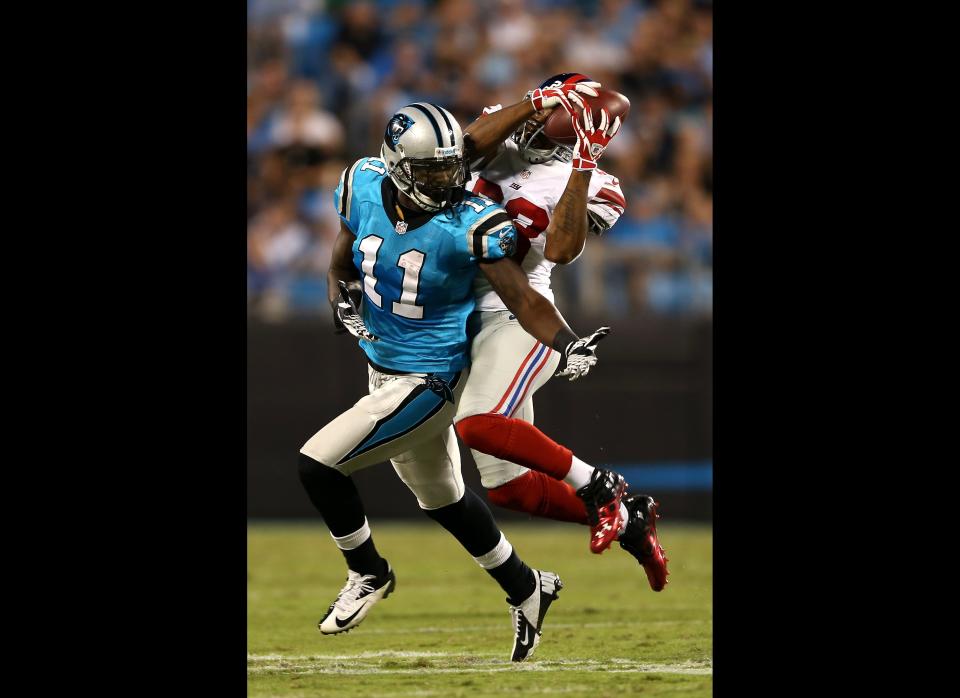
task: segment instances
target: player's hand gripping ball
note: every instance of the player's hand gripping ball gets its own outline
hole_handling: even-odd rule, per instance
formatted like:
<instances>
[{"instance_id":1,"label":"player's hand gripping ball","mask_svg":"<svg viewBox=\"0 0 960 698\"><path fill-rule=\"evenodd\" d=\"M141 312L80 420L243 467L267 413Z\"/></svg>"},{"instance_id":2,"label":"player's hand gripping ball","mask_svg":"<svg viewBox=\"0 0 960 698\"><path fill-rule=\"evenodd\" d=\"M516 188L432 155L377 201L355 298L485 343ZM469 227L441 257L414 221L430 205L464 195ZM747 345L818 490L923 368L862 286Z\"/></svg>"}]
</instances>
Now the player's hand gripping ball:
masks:
<instances>
[{"instance_id":1,"label":"player's hand gripping ball","mask_svg":"<svg viewBox=\"0 0 960 698\"><path fill-rule=\"evenodd\" d=\"M585 81L577 83L560 85L556 87L538 88L530 92L530 99L536 111L562 106L565 113L574 114L574 105L582 109L585 103L579 93L592 97L597 97L599 93L596 88L600 87L601 83L590 81Z\"/></svg>"},{"instance_id":2,"label":"player's hand gripping ball","mask_svg":"<svg viewBox=\"0 0 960 698\"><path fill-rule=\"evenodd\" d=\"M543 135L557 143L574 147L573 168L579 170L588 170L597 168L597 161L611 140L619 131L629 112L630 102L624 95L613 90L600 89L597 96L584 98L582 108L576 109L570 114L556 109L545 121Z\"/></svg>"}]
</instances>

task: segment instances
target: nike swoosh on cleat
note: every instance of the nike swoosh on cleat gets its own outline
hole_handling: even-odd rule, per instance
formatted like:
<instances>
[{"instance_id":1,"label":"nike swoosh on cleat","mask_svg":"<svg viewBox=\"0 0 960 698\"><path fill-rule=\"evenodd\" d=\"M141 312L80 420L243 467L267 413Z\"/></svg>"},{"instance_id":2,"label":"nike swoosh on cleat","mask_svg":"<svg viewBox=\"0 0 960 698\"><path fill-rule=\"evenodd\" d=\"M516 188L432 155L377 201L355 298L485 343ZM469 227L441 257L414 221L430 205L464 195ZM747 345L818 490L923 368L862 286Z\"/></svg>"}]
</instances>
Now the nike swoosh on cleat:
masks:
<instances>
[{"instance_id":1,"label":"nike swoosh on cleat","mask_svg":"<svg viewBox=\"0 0 960 698\"><path fill-rule=\"evenodd\" d=\"M357 611L347 618L342 620L335 617L335 622L338 628L342 628L348 624L351 621L363 610L364 606L361 606Z\"/></svg>"},{"instance_id":2,"label":"nike swoosh on cleat","mask_svg":"<svg viewBox=\"0 0 960 698\"><path fill-rule=\"evenodd\" d=\"M524 638L520 641L520 645L526 647L529 643L529 626L528 624L525 628Z\"/></svg>"}]
</instances>

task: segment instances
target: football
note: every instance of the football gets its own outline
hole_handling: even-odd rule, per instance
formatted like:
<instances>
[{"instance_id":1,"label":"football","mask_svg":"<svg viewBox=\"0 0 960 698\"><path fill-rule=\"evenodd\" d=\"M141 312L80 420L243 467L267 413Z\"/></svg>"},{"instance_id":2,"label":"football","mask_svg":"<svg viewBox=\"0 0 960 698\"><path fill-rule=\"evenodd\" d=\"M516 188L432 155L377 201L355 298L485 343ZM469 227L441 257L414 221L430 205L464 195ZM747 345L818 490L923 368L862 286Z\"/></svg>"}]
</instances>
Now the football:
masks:
<instances>
[{"instance_id":1,"label":"football","mask_svg":"<svg viewBox=\"0 0 960 698\"><path fill-rule=\"evenodd\" d=\"M625 121L630 109L630 102L627 97L616 91L602 88L598 88L599 96L593 97L580 93L577 94L592 108L594 127L599 127L600 110L605 107L610 115L611 121L620 115L621 123ZM545 123L543 134L555 142L566 145L574 145L576 141L576 136L573 130L570 117L562 107L558 105L547 119ZM574 105L578 114L582 111Z\"/></svg>"}]
</instances>

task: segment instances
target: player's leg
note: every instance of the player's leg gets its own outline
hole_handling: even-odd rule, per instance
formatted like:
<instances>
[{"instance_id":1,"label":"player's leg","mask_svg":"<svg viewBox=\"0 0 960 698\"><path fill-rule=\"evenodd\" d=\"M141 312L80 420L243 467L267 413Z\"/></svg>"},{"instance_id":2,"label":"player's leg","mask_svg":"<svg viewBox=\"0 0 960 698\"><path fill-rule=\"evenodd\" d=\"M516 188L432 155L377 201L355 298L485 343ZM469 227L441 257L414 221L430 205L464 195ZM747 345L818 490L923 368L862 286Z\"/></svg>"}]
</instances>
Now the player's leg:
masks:
<instances>
[{"instance_id":1,"label":"player's leg","mask_svg":"<svg viewBox=\"0 0 960 698\"><path fill-rule=\"evenodd\" d=\"M429 440L392 459L393 466L401 478L417 495L419 505L429 517L438 522L454 536L475 560L507 593L513 619L514 637L511 655L512 661L521 661L531 656L540 639L545 613L563 585L556 574L531 568L524 563L497 525L489 509L480 497L464 486L460 472L459 450L453 428L449 427L441 437Z\"/></svg>"},{"instance_id":2,"label":"player's leg","mask_svg":"<svg viewBox=\"0 0 960 698\"><path fill-rule=\"evenodd\" d=\"M480 457L477 462L486 487L491 490L491 500L517 510L561 520L583 521L591 525L591 551L599 553L606 549L626 525L626 509L620 504L626 485L623 477L612 471L594 468L578 458L568 449L551 439L529 422L517 417L534 393L551 378L560 362L559 354L529 336L508 311L479 313L480 327L471 347L472 362L471 375L459 405L456 420L457 432L468 447L491 458ZM537 473L531 474L516 470L516 465ZM581 507L573 498L579 498L584 506L581 519Z\"/></svg>"},{"instance_id":3,"label":"player's leg","mask_svg":"<svg viewBox=\"0 0 960 698\"><path fill-rule=\"evenodd\" d=\"M565 482L472 448L471 453L478 467L483 485L487 490L489 500L498 506L540 517L583 524L588 524L588 516L584 500L578 497L574 488ZM514 417L530 424L534 422L533 399L531 395L516 413Z\"/></svg>"},{"instance_id":4,"label":"player's leg","mask_svg":"<svg viewBox=\"0 0 960 698\"><path fill-rule=\"evenodd\" d=\"M472 453L480 469L483 485L487 487L490 501L506 508L548 518L585 524L590 523L585 501L570 484L473 449ZM657 504L651 496L636 494L621 500L621 518L623 522L617 539L621 548L633 555L644 569L651 587L655 591L662 591L668 581L667 558L656 534ZM516 418L532 424L535 420L532 394L515 414Z\"/></svg>"},{"instance_id":5,"label":"player's leg","mask_svg":"<svg viewBox=\"0 0 960 698\"><path fill-rule=\"evenodd\" d=\"M301 449L299 460L300 479L311 501L324 519L349 568L347 583L320 623L320 630L327 634L345 631L360 623L375 603L389 594L395 586L395 575L387 562L376 550L359 494L351 477L352 472L385 460L441 433L448 428L455 410L452 390L461 390L461 375L457 374L444 381L436 377L426 378L408 375L389 376L370 369L370 393L315 434Z\"/></svg>"}]
</instances>

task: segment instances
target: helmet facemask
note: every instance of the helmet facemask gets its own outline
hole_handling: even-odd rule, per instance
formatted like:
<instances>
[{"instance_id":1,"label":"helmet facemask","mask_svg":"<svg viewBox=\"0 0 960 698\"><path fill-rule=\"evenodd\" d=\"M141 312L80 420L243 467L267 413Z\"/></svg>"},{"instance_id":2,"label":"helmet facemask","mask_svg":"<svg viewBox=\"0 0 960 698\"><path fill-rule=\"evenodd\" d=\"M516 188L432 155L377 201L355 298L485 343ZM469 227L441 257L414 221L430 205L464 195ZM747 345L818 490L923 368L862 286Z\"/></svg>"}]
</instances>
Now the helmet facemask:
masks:
<instances>
[{"instance_id":1,"label":"helmet facemask","mask_svg":"<svg viewBox=\"0 0 960 698\"><path fill-rule=\"evenodd\" d=\"M435 212L454 206L463 200L466 183L469 179L468 167L461 150L459 154L435 158L415 158L403 157L388 173L396 186L426 211Z\"/></svg>"},{"instance_id":2,"label":"helmet facemask","mask_svg":"<svg viewBox=\"0 0 960 698\"><path fill-rule=\"evenodd\" d=\"M571 147L552 142L543 132L546 119L540 121L530 117L512 135L514 142L518 145L519 155L532 164L539 164L554 159L564 162L570 162L573 154Z\"/></svg>"}]
</instances>

